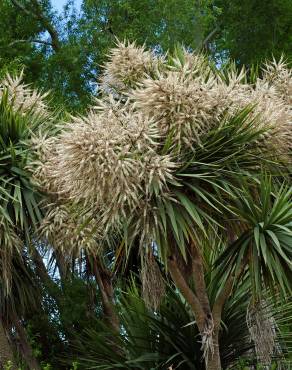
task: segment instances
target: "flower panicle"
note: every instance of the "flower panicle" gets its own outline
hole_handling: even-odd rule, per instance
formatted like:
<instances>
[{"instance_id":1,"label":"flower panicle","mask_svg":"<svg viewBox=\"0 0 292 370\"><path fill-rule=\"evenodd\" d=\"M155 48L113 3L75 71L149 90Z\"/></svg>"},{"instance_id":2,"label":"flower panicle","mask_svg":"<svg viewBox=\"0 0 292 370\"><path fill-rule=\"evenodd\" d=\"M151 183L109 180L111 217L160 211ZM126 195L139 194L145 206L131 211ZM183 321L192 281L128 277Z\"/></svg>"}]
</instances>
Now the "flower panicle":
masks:
<instances>
[{"instance_id":1,"label":"flower panicle","mask_svg":"<svg viewBox=\"0 0 292 370\"><path fill-rule=\"evenodd\" d=\"M49 116L49 111L47 105L45 101L49 93L43 93L43 94L36 90L31 88L26 84L23 83L23 71L18 77L14 77L9 74L6 75L4 79L0 83L0 99L4 91L7 91L9 101L15 110L20 112L23 114L29 114L33 116L44 117Z\"/></svg>"},{"instance_id":2,"label":"flower panicle","mask_svg":"<svg viewBox=\"0 0 292 370\"><path fill-rule=\"evenodd\" d=\"M157 56L152 52L146 50L144 46L137 46L135 42L117 41L116 47L111 50L108 56L109 60L104 64L104 72L101 81L102 90L109 91L112 89L117 92L124 91L134 86L147 74L155 71L162 62L163 64L163 59Z\"/></svg>"}]
</instances>

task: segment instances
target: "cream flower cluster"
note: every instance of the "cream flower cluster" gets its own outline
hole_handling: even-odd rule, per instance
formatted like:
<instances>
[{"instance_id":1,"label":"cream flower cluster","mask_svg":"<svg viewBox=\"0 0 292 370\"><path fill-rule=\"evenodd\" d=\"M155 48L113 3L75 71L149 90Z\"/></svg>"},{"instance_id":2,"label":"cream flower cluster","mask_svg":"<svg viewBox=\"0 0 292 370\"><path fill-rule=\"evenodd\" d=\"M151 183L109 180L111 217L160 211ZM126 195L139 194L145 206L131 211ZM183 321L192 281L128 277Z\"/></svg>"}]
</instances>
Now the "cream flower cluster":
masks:
<instances>
[{"instance_id":1,"label":"cream flower cluster","mask_svg":"<svg viewBox=\"0 0 292 370\"><path fill-rule=\"evenodd\" d=\"M103 106L99 103L85 118L75 118L55 140L53 149L44 155L47 159L37 168L36 175L45 188L72 202L82 203L86 206L96 206L99 210L112 219L122 216L127 218L127 210L139 207L142 197L146 197L154 188L162 193L167 180L172 178L172 172L175 166L169 155L159 155L156 150L159 135L152 119L132 110L120 103L116 103L109 99L108 103Z\"/></svg>"},{"instance_id":2,"label":"cream flower cluster","mask_svg":"<svg viewBox=\"0 0 292 370\"><path fill-rule=\"evenodd\" d=\"M118 43L116 48L111 51L101 80L104 96L98 100L85 116L73 118L56 137L44 141L47 150L40 154L40 162L35 174L45 190L66 202L81 204L91 210L104 230L123 219L136 215L137 222L135 227L147 238L152 233L151 224L157 222L154 210L150 203L152 194L163 197L172 197L166 183L175 181L174 174L175 170L181 163L183 153L188 153L202 143L202 139L226 118L230 117L247 106L251 107L251 118L256 129L268 128L267 133L262 138L260 145L271 146L280 153L285 152L291 143L291 73L283 62L268 64L260 77L252 83L248 83L248 73L244 70L238 73L235 69L230 68L225 71L220 71L203 56L194 54L184 50L178 56L161 58L132 43Z\"/></svg>"},{"instance_id":3,"label":"cream flower cluster","mask_svg":"<svg viewBox=\"0 0 292 370\"><path fill-rule=\"evenodd\" d=\"M14 110L21 112L23 114L30 114L31 116L46 117L48 114L48 109L45 100L48 94L47 93L43 94L36 90L31 88L26 84L22 83L23 77L23 72L17 77L13 77L8 74L5 77L0 83L0 100L5 90L7 92L9 101L12 106Z\"/></svg>"},{"instance_id":4,"label":"cream flower cluster","mask_svg":"<svg viewBox=\"0 0 292 370\"><path fill-rule=\"evenodd\" d=\"M92 217L89 219L87 215L82 216L75 214L64 204L53 203L46 205L46 215L42 221L38 234L38 236L41 240L45 241L50 245L66 254L78 256L81 250L84 250L89 253L97 254L98 244L97 240L99 235L96 220Z\"/></svg>"},{"instance_id":5,"label":"cream flower cluster","mask_svg":"<svg viewBox=\"0 0 292 370\"><path fill-rule=\"evenodd\" d=\"M128 96L136 107L142 112L154 118L163 134L173 133L173 139L183 145L191 146L195 142L200 142L200 138L217 125L225 114L230 116L248 106L254 106L251 114L259 128L271 128L268 140L280 146L287 147L287 143L291 138L291 109L288 103L291 99L291 73L282 62L269 67L263 78L258 78L254 85L246 82L247 74L243 69L239 74L231 69L226 76L208 65L205 59L184 51L185 63L178 61L158 72L154 78L150 75L138 84L138 88L130 90ZM276 71L276 77L271 78L271 70Z\"/></svg>"},{"instance_id":6,"label":"cream flower cluster","mask_svg":"<svg viewBox=\"0 0 292 370\"><path fill-rule=\"evenodd\" d=\"M161 62L161 58L156 57L152 52L148 51L143 47L136 46L135 43L117 41L117 47L111 50L108 56L109 61L104 64L104 72L101 81L101 87L105 90L112 88L118 91L124 90L135 85L138 82L148 73L154 72Z\"/></svg>"}]
</instances>

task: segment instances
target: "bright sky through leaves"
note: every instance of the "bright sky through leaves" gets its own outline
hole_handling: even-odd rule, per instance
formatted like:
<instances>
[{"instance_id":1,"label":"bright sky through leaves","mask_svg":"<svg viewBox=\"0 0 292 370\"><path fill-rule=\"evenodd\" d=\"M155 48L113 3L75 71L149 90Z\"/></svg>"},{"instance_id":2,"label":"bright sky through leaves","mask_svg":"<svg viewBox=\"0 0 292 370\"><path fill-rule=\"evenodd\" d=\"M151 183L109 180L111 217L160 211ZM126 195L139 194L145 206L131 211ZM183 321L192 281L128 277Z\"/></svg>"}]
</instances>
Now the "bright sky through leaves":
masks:
<instances>
[{"instance_id":1,"label":"bright sky through leaves","mask_svg":"<svg viewBox=\"0 0 292 370\"><path fill-rule=\"evenodd\" d=\"M67 0L52 0L51 2L55 9L59 11L60 12L62 11L65 4L66 4ZM74 0L75 5L77 9L79 9L81 5L82 1L83 0Z\"/></svg>"}]
</instances>

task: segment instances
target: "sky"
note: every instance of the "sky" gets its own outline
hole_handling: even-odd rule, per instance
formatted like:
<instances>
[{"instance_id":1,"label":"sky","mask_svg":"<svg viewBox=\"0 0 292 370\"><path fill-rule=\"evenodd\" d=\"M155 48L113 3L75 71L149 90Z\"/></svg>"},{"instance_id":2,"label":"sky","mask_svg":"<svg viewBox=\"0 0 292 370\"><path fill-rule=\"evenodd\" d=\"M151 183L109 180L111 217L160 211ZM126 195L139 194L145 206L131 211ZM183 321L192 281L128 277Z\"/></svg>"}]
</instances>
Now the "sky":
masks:
<instances>
[{"instance_id":1,"label":"sky","mask_svg":"<svg viewBox=\"0 0 292 370\"><path fill-rule=\"evenodd\" d=\"M59 11L59 12L62 11L64 5L66 4L67 0L51 0L51 2L55 9ZM75 5L77 9L79 9L82 2L82 0L74 0Z\"/></svg>"}]
</instances>

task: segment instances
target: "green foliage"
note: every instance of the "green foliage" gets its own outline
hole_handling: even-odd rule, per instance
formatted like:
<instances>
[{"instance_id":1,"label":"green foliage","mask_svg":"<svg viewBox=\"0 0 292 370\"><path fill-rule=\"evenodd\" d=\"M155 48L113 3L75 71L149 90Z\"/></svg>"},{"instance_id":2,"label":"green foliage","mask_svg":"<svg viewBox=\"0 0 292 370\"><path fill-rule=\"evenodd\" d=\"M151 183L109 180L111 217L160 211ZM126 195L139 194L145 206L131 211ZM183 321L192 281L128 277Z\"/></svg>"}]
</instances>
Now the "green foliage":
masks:
<instances>
[{"instance_id":1,"label":"green foliage","mask_svg":"<svg viewBox=\"0 0 292 370\"><path fill-rule=\"evenodd\" d=\"M119 303L120 320L123 329L119 335L111 331L101 322L93 329L89 329L80 337L74 350L78 352L79 369L112 369L116 368L129 369L166 369L171 365L179 369L203 369L204 367L201 363L201 345L198 337L198 333L190 312L178 292L169 287L159 311L155 312L148 309L141 298L138 286L132 282L126 292L124 292ZM246 320L246 311L249 304L249 294L247 289L246 282L238 285L233 294L226 303L223 314L223 328L220 335L220 349L222 356L222 368L235 367L238 359L242 358L238 366L253 366L256 362L253 343L251 343ZM291 303L276 305L271 297L269 303L278 326L283 324L287 313L291 314ZM281 327L279 334L279 341L284 340L289 345L291 336L285 338L280 336L285 332ZM291 322L291 317L286 323L287 327L286 332ZM280 358L275 360L278 365L284 359Z\"/></svg>"},{"instance_id":2,"label":"green foliage","mask_svg":"<svg viewBox=\"0 0 292 370\"><path fill-rule=\"evenodd\" d=\"M74 1L69 1L60 17L55 13L49 1L41 1L42 16L34 17L35 7L33 1L27 0L23 2L26 12L16 7L10 1L6 0L0 4L0 22L4 31L0 37L0 70L10 65L12 69L21 66L25 67L27 81L35 83L43 88L54 90L55 104L62 104L71 109L84 109L90 101L90 93L95 90L100 68L110 47L114 46L115 38L135 40L159 51L173 50L176 44L182 43L193 49L200 47L204 41L208 50L214 52L219 59L225 61L227 57L234 59L237 64L250 66L273 56L278 58L284 53L289 59L291 55L291 4L289 0L277 0L261 2L254 0L242 2L238 0L231 1L211 0L198 1L184 0L179 2L172 0L149 1L123 0L83 1L80 16L74 9ZM43 38L43 32L48 31L48 24L54 28L59 40L57 47L51 47L49 38ZM215 34L209 39L215 28Z\"/></svg>"},{"instance_id":3,"label":"green foliage","mask_svg":"<svg viewBox=\"0 0 292 370\"><path fill-rule=\"evenodd\" d=\"M249 263L250 275L254 296L260 296L263 289L263 284L272 288L276 285L284 293L291 293L292 271L291 264L292 226L291 188L284 184L279 189L272 187L272 179L264 177L263 178L258 189L243 188L238 191L238 196L235 202L234 213L241 222L245 223L246 229L238 239L230 246L226 250L219 259L218 264L224 271L234 269L236 274L245 259ZM258 197L253 195L258 192Z\"/></svg>"},{"instance_id":4,"label":"green foliage","mask_svg":"<svg viewBox=\"0 0 292 370\"><path fill-rule=\"evenodd\" d=\"M179 4L173 0L164 1L142 0L138 2L134 0L121 0L117 1L109 0L104 0L96 4L96 2L91 0L85 0L82 7L85 13L86 17L83 21L87 26L93 24L97 25L95 33L91 35L92 39L98 40L94 37L97 31L100 35L102 29L106 30L109 38L115 36L122 40L127 39L131 41L135 40L140 44L146 43L146 45L153 47L159 47L164 50L171 49L178 43L183 43L187 46L194 48L198 46L203 39L206 26L213 16L208 7L212 2L208 0L198 1L182 0Z\"/></svg>"},{"instance_id":5,"label":"green foliage","mask_svg":"<svg viewBox=\"0 0 292 370\"><path fill-rule=\"evenodd\" d=\"M38 203L40 198L38 193L34 190L27 169L29 154L27 142L31 135L31 131L35 130L42 121L41 117L22 113L21 111L14 110L8 96L8 92L4 89L0 104L0 120L1 124L0 133L0 160L1 166L0 173L1 177L0 181L1 211L1 216L7 219L7 221L17 227L28 236L29 229L32 225L36 226L37 221L41 219Z\"/></svg>"},{"instance_id":6,"label":"green foliage","mask_svg":"<svg viewBox=\"0 0 292 370\"><path fill-rule=\"evenodd\" d=\"M188 242L201 234L207 235L208 225L217 225L221 228L225 228L226 216L234 213L230 206L237 196L238 178L241 174L258 173L258 157L259 151L258 146L252 144L261 138L264 130L256 128L255 119L250 119L249 114L252 108L248 107L227 120L222 116L222 123L203 137L200 144L193 149L193 153L186 154L181 168L177 169L175 181L170 181L169 185L173 195L170 199L156 196L153 188L153 200L159 219L156 230L156 240L159 247L160 257L167 266L168 249L169 240L174 240L182 255L186 258ZM265 166L265 157L269 159L269 153L262 152L261 157ZM131 217L127 222L131 223Z\"/></svg>"},{"instance_id":7,"label":"green foliage","mask_svg":"<svg viewBox=\"0 0 292 370\"><path fill-rule=\"evenodd\" d=\"M182 369L200 369L200 344L195 345L198 332L194 325L187 325L190 320L189 312L186 305L176 293L170 289L158 313L148 310L141 298L138 286L132 283L126 292L122 295L119 306L120 318L123 329L118 337L100 322L96 329L87 330L81 338L77 348L80 352L78 359L81 370L92 366L93 369L112 369L116 368L131 369L165 369L172 364Z\"/></svg>"},{"instance_id":8,"label":"green foliage","mask_svg":"<svg viewBox=\"0 0 292 370\"><path fill-rule=\"evenodd\" d=\"M0 288L0 314L12 343L18 343L19 339L13 318L14 313L25 330L32 353L44 370L57 369L165 369L171 366L182 369L203 369L200 337L189 306L174 287L169 287L159 310L155 311L148 308L142 299L139 285L127 280L123 294L117 287L114 294L121 325L121 332L113 332L103 316L102 292L93 279L94 275L88 263L89 257L63 254L61 262L53 251L50 260L40 258L43 264L37 265L32 252L45 250L49 245L37 245L34 233L41 218L40 202L47 199L32 184L30 166L32 159L29 142L42 125L47 125L51 133L59 129L51 118L32 114L33 107L26 115L14 106L5 87L0 100L0 217L1 221L0 270L2 276ZM258 128L256 118L249 118L253 107L249 106L230 117L223 114L217 128L210 131L182 155L173 180L167 181L170 197L162 197L154 182L149 194L151 207L155 212L149 216L155 241L154 250L160 260L160 268L166 277L168 257L174 245L187 262L190 242L199 240L206 270L205 276L210 302L214 303L229 275L239 276L223 309L219 343L223 368L264 368L257 361L246 320L247 306L264 298L276 323L278 344L282 352L281 359L276 358L271 369L291 361L292 303L286 296L291 294L292 224L291 189L289 180L281 173L282 165L272 158L272 149L264 150L258 145L269 132ZM0 36L0 80L8 72L19 72L24 68L26 81L53 92L52 106L66 106L69 111L85 111L96 92L102 64L110 47L114 45L116 37L145 44L157 53L174 50L174 57L168 55L168 67L174 69L184 66L182 51L176 45L181 43L192 49L200 48L203 42L214 58L224 62L230 57L236 62L223 65L217 75L227 81L232 70L236 74L236 66L245 64L250 68L245 82L254 84L259 73L258 63L273 54L278 59L282 53L291 59L291 3L287 0L263 1L227 1L121 0L83 1L80 16L74 9L73 2L69 1L60 17L53 11L50 1L20 0L26 11L16 7L11 1L3 0L0 5L0 21L3 31ZM137 220L135 214L129 214L124 226L127 236L122 242L112 235L103 261L110 269L112 264L120 265L126 255L128 276L142 268L137 254L139 233L135 228ZM175 144L172 131L163 145L157 144L162 155L181 153L181 146ZM233 243L227 244L226 230L232 231L236 238ZM48 30L55 31L58 38L54 41ZM8 275L12 281L7 296ZM115 274L109 281L118 285ZM11 363L4 366L6 370L13 369ZM211 39L206 36L216 27ZM58 276L63 268L66 276Z\"/></svg>"},{"instance_id":9,"label":"green foliage","mask_svg":"<svg viewBox=\"0 0 292 370\"><path fill-rule=\"evenodd\" d=\"M256 0L247 0L243 1L237 0L225 1L219 0L215 0L214 5L220 9L220 14L216 21L219 30L215 39L215 48L219 55L222 51L226 52L227 56L235 60L237 64L250 66L254 63L258 63L275 56L278 60L283 54L291 60L292 54L292 35L291 29L292 19L292 8L291 1L287 0L266 0L262 1Z\"/></svg>"},{"instance_id":10,"label":"green foliage","mask_svg":"<svg viewBox=\"0 0 292 370\"><path fill-rule=\"evenodd\" d=\"M32 0L22 1L27 13L16 7L11 1L5 0L0 4L0 22L4 31L0 37L0 69L9 65L13 68L21 66L25 67L27 81L35 83L43 88L54 90L55 103L73 109L84 109L90 101L90 93L95 90L101 66L110 47L114 46L115 38L135 40L159 51L173 50L176 45L181 43L193 49L200 48L203 41L208 50L215 53L217 58L224 61L229 57L235 60L237 64L250 66L274 55L277 59L284 53L289 59L291 55L291 4L289 0L268 1L250 0L243 2L236 0L229 1L213 0L196 1L184 0L179 2L172 0L140 0L104 0L100 1L86 0L82 2L82 13L78 15L73 1L69 1L60 17L53 10L50 1L40 1L42 12L37 11L38 17L34 16L37 8ZM50 46L50 38L43 37L43 33L48 30L48 25L52 26L58 37L58 46Z\"/></svg>"},{"instance_id":11,"label":"green foliage","mask_svg":"<svg viewBox=\"0 0 292 370\"><path fill-rule=\"evenodd\" d=\"M213 17L209 7L210 0L199 1L183 0L179 4L173 0L147 1L123 0L117 1L109 0L97 1L85 0L82 5L82 13L78 16L73 3L69 1L61 18L54 13L50 1L41 1L41 14L33 1L28 0L23 2L26 12L16 7L10 1L6 0L0 4L0 23L7 31L0 36L0 69L16 60L25 67L27 81L36 83L36 85L46 89L53 89L54 102L58 105L65 105L71 109L84 109L90 101L90 94L95 90L101 65L104 61L109 48L114 45L115 38L134 40L160 50L172 49L177 43L183 43L193 48L197 47L203 39L205 30ZM58 36L58 44L51 47L50 41L43 37L42 33L48 30L48 24L52 26ZM33 16L38 13L38 17Z\"/></svg>"}]
</instances>

